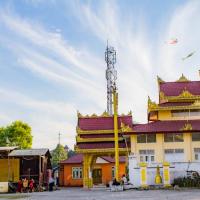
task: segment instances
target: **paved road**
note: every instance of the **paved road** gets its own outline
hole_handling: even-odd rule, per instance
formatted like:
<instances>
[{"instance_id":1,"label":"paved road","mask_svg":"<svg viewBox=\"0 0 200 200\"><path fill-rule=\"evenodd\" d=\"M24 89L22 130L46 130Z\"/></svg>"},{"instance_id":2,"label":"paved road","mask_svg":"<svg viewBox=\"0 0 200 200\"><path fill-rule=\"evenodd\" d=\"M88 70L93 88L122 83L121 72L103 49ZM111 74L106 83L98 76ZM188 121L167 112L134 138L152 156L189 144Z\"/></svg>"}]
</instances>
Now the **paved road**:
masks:
<instances>
[{"instance_id":1,"label":"paved road","mask_svg":"<svg viewBox=\"0 0 200 200\"><path fill-rule=\"evenodd\" d=\"M142 191L132 190L121 192L114 192L98 190L85 190L81 188L69 188L67 189L63 189L58 191L37 193L27 194L27 197L22 198L22 194L2 195L0 195L0 200L5 199L5 200L9 199L30 200L136 200L190 200L200 200L200 189L198 190L183 190L179 191L169 190L156 190Z\"/></svg>"}]
</instances>

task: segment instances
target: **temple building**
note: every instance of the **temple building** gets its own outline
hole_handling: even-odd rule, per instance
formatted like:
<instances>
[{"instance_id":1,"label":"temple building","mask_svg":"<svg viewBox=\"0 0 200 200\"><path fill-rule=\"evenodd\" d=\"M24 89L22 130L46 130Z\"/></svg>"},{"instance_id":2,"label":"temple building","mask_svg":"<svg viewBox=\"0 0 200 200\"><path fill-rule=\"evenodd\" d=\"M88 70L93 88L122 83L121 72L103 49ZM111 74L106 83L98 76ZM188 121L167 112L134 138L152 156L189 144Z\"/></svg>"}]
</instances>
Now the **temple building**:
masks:
<instances>
[{"instance_id":1,"label":"temple building","mask_svg":"<svg viewBox=\"0 0 200 200\"><path fill-rule=\"evenodd\" d=\"M114 130L114 121L113 117L106 112L99 116L95 114L88 116L89 115L84 116L79 113L78 114L77 134L76 139L75 152L83 154L83 187L92 187L94 182L92 178L95 167L96 162L98 157L106 156L113 157L115 156ZM130 150L130 143L129 138L124 138L120 126L118 130L119 135L118 139L119 145L118 151L120 156L125 156L127 157ZM126 126L132 126L132 116L131 112L125 115L118 116L118 124L123 124ZM124 169L120 174L124 173ZM111 178L109 181L113 180Z\"/></svg>"},{"instance_id":2,"label":"temple building","mask_svg":"<svg viewBox=\"0 0 200 200\"><path fill-rule=\"evenodd\" d=\"M172 163L173 162L196 162L200 161L200 81L189 81L183 74L176 82L165 82L158 77L159 99L158 103L153 102L149 97L148 100L148 123L144 124L132 124L133 133L129 133L131 142L131 152L137 155L138 162L147 162L149 163L154 162L161 163L165 161Z\"/></svg>"}]
</instances>

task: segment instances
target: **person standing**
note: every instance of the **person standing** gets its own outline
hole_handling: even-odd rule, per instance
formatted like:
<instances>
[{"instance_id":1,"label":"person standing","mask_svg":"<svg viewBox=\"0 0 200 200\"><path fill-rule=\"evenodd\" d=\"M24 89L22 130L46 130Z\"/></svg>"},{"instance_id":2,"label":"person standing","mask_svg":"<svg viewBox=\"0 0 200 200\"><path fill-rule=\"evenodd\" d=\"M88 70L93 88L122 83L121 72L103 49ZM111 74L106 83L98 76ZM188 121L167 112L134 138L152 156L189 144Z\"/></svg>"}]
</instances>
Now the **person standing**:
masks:
<instances>
[{"instance_id":1,"label":"person standing","mask_svg":"<svg viewBox=\"0 0 200 200\"><path fill-rule=\"evenodd\" d=\"M22 180L21 177L18 181L17 190L17 192L21 193L22 192L23 182L22 184Z\"/></svg>"},{"instance_id":2,"label":"person standing","mask_svg":"<svg viewBox=\"0 0 200 200\"><path fill-rule=\"evenodd\" d=\"M31 193L32 192L34 191L34 179L31 179L29 183L29 187Z\"/></svg>"},{"instance_id":3,"label":"person standing","mask_svg":"<svg viewBox=\"0 0 200 200\"><path fill-rule=\"evenodd\" d=\"M53 191L54 181L54 180L51 175L49 178L49 191Z\"/></svg>"}]
</instances>

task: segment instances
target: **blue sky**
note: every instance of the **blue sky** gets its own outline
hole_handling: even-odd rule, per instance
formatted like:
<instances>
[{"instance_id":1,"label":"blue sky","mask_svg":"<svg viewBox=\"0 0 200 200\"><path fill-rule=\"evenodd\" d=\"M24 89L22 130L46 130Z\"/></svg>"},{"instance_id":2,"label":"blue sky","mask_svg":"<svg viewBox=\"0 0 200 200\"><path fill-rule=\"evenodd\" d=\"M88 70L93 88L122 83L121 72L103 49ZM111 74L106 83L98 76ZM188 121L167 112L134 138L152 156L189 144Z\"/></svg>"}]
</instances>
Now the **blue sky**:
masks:
<instances>
[{"instance_id":1,"label":"blue sky","mask_svg":"<svg viewBox=\"0 0 200 200\"><path fill-rule=\"evenodd\" d=\"M139 122L146 122L147 96L149 95L154 101L158 101L156 76L158 75L166 81L173 81L178 79L183 72L190 80L199 80L198 70L199 66L200 29L199 25L200 13L200 1L173 0L169 1L147 0L138 1L134 0L97 0L68 1L44 0L0 0L0 96L0 125L4 126L15 120L23 120L31 125L34 138L33 147L45 147L54 148L58 141L58 133L61 132L61 142L73 148L75 141L77 118L77 110L84 114L103 113L106 108L106 89L104 53L107 39L111 45L117 49L117 61L116 68L118 72L117 84L119 92L119 113L128 113L131 109L133 113L133 120ZM196 51L193 57L184 61L181 59L192 51ZM172 38L178 38L178 43L174 45L166 44Z\"/></svg>"}]
</instances>

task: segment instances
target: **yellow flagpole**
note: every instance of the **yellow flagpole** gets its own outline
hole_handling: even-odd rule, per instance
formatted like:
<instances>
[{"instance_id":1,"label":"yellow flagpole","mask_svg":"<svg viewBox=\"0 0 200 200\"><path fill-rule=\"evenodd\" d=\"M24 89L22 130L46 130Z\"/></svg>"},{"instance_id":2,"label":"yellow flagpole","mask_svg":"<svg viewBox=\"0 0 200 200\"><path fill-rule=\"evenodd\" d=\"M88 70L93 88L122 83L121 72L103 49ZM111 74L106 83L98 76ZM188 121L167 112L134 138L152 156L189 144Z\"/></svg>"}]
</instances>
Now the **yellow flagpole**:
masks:
<instances>
[{"instance_id":1,"label":"yellow flagpole","mask_svg":"<svg viewBox=\"0 0 200 200\"><path fill-rule=\"evenodd\" d=\"M113 92L114 110L114 130L115 146L115 177L118 182L119 180L119 151L118 136L118 93L116 93L116 89L115 88Z\"/></svg>"}]
</instances>

